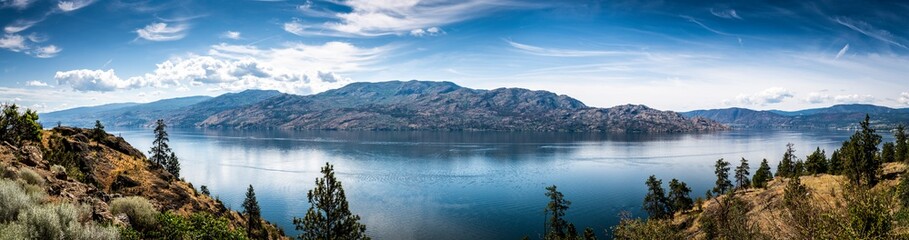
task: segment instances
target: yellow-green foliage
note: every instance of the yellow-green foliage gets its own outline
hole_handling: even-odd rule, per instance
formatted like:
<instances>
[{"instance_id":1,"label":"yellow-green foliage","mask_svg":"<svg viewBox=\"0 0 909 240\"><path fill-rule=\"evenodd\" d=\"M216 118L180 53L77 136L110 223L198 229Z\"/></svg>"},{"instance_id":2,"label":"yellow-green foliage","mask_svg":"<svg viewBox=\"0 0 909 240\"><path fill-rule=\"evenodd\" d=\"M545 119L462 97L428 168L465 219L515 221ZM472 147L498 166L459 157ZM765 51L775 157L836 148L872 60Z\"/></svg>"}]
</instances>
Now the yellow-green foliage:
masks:
<instances>
[{"instance_id":1,"label":"yellow-green foliage","mask_svg":"<svg viewBox=\"0 0 909 240\"><path fill-rule=\"evenodd\" d=\"M166 239L247 239L245 231L238 229L230 229L228 220L222 217L217 217L207 213L195 213L187 217L179 216L168 211L157 216L159 227L157 230L149 232L147 238Z\"/></svg>"},{"instance_id":2,"label":"yellow-green foliage","mask_svg":"<svg viewBox=\"0 0 909 240\"><path fill-rule=\"evenodd\" d=\"M19 215L18 224L24 225L25 229L26 238L31 239L63 239L86 240L96 239L100 240L109 239L118 239L118 234L116 228L96 226L93 222L82 223L78 220L87 218L88 210L84 207L76 207L72 204L65 203L61 204L47 204L30 208Z\"/></svg>"},{"instance_id":3,"label":"yellow-green foliage","mask_svg":"<svg viewBox=\"0 0 909 240\"><path fill-rule=\"evenodd\" d=\"M18 175L19 179L23 180L29 184L36 185L40 186L44 184L45 182L44 178L37 173L30 169L26 168L23 168L19 170Z\"/></svg>"},{"instance_id":4,"label":"yellow-green foliage","mask_svg":"<svg viewBox=\"0 0 909 240\"><path fill-rule=\"evenodd\" d=\"M625 240L652 239L663 239L667 240L684 239L684 236L681 231L671 224L670 220L656 219L646 220L623 217L618 225L613 228L614 239Z\"/></svg>"},{"instance_id":5,"label":"yellow-green foliage","mask_svg":"<svg viewBox=\"0 0 909 240\"><path fill-rule=\"evenodd\" d=\"M3 223L15 220L19 213L27 208L38 204L43 198L42 194L37 193L29 194L21 184L7 179L0 179L0 223Z\"/></svg>"},{"instance_id":6,"label":"yellow-green foliage","mask_svg":"<svg viewBox=\"0 0 909 240\"><path fill-rule=\"evenodd\" d=\"M156 222L156 217L158 213L150 202L145 198L137 196L130 196L132 197L127 197L115 199L111 202L110 207L111 212L115 215L126 214L132 226L139 230L143 230L154 229Z\"/></svg>"}]
</instances>

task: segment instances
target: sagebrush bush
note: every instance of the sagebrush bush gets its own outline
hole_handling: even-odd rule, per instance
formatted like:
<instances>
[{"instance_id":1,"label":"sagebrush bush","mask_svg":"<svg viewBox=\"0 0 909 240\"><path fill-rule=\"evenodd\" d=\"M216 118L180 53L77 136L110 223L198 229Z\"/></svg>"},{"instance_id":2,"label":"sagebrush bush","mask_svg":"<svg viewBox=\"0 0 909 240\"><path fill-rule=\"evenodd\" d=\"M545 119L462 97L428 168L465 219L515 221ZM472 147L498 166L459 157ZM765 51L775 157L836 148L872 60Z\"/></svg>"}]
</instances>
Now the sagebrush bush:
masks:
<instances>
[{"instance_id":1,"label":"sagebrush bush","mask_svg":"<svg viewBox=\"0 0 909 240\"><path fill-rule=\"evenodd\" d=\"M66 172L66 168L60 165L56 165L56 164L50 167L51 172L55 173L53 174L58 174L62 172Z\"/></svg>"},{"instance_id":2,"label":"sagebrush bush","mask_svg":"<svg viewBox=\"0 0 909 240\"><path fill-rule=\"evenodd\" d=\"M118 229L115 227L107 227L88 223L84 225L71 225L69 231L70 239L79 240L113 240L120 239Z\"/></svg>"},{"instance_id":3,"label":"sagebrush bush","mask_svg":"<svg viewBox=\"0 0 909 240\"><path fill-rule=\"evenodd\" d=\"M0 224L0 240L14 240L27 239L28 237L26 228L24 225L17 223L10 223L8 224Z\"/></svg>"},{"instance_id":4,"label":"sagebrush bush","mask_svg":"<svg viewBox=\"0 0 909 240\"><path fill-rule=\"evenodd\" d=\"M37 173L30 169L26 168L23 168L19 170L18 175L19 179L21 179L25 181L29 184L36 185L42 186L45 182L44 178Z\"/></svg>"},{"instance_id":5,"label":"sagebrush bush","mask_svg":"<svg viewBox=\"0 0 909 240\"><path fill-rule=\"evenodd\" d=\"M145 198L137 196L130 196L132 197L127 197L115 199L111 202L110 209L114 215L122 214L126 214L132 226L138 229L150 229L154 227L156 223L156 217L158 213L150 202Z\"/></svg>"},{"instance_id":6,"label":"sagebrush bush","mask_svg":"<svg viewBox=\"0 0 909 240\"><path fill-rule=\"evenodd\" d=\"M88 209L83 206L77 206L67 203L60 204L47 204L32 208L20 213L18 222L25 226L26 235L31 239L50 239L97 240L118 239L119 235L116 229L112 227L104 227L96 225L92 222L81 223L79 220L88 218Z\"/></svg>"},{"instance_id":7,"label":"sagebrush bush","mask_svg":"<svg viewBox=\"0 0 909 240\"><path fill-rule=\"evenodd\" d=\"M22 210L24 210L37 204L38 201L32 196L27 193L18 183L4 179L0 179L0 223L4 223L14 221Z\"/></svg>"}]
</instances>

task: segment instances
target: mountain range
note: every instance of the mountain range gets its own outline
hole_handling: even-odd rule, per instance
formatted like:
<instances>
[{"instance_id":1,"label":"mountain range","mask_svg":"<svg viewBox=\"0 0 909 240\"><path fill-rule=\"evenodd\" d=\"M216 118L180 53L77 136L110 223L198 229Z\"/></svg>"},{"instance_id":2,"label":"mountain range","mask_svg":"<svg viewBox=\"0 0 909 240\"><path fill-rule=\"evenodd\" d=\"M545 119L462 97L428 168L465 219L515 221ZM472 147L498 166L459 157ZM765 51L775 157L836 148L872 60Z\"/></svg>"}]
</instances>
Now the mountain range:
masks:
<instances>
[{"instance_id":1,"label":"mountain range","mask_svg":"<svg viewBox=\"0 0 909 240\"><path fill-rule=\"evenodd\" d=\"M622 105L609 108L590 107L573 98L545 91L535 91L517 88L504 88L485 90L465 88L449 82L418 81L414 80L371 83L353 83L344 87L312 95L303 96L263 90L250 90L213 97L191 97L167 99L149 103L122 103L72 109L40 114L40 120L46 126L57 123L76 126L92 126L97 119L108 126L127 127L149 127L158 119L163 119L171 126L186 127L255 129L378 130L504 131L624 132L685 132L722 130L728 128L714 121L698 117L686 117L676 112L656 110L642 105Z\"/></svg>"},{"instance_id":2,"label":"mountain range","mask_svg":"<svg viewBox=\"0 0 909 240\"><path fill-rule=\"evenodd\" d=\"M824 108L807 109L796 111L764 110L754 110L742 108L734 108L699 110L680 113L688 117L702 117L722 123L734 128L783 128L816 129L853 129L858 128L858 123L862 121L866 115L870 115L872 125L877 128L892 128L900 124L909 126L909 108L903 108L899 109L866 104L842 104Z\"/></svg>"}]
</instances>

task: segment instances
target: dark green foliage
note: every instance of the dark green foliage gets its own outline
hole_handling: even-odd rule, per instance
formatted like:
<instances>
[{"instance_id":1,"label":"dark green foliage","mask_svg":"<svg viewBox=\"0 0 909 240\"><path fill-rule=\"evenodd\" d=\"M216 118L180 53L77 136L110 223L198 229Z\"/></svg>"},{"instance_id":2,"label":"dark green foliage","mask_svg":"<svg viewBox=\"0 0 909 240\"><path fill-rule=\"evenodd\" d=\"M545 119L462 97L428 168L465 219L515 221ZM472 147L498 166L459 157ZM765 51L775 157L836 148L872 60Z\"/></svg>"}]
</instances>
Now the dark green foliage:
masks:
<instances>
[{"instance_id":1,"label":"dark green foliage","mask_svg":"<svg viewBox=\"0 0 909 240\"><path fill-rule=\"evenodd\" d=\"M683 212L692 208L693 202L689 195L691 191L687 184L676 179L672 179L669 184L669 193L668 200L670 208L672 213L677 212Z\"/></svg>"},{"instance_id":2,"label":"dark green foliage","mask_svg":"<svg viewBox=\"0 0 909 240\"><path fill-rule=\"evenodd\" d=\"M307 199L311 205L304 218L294 218L293 222L297 230L302 231L302 234L297 237L300 239L323 239L327 240L334 239L371 239L365 235L366 226L359 222L360 217L351 213L346 198L341 182L336 179L332 165L327 163L320 172L325 176L322 178L317 178L315 182L315 188L307 193Z\"/></svg>"},{"instance_id":3,"label":"dark green foliage","mask_svg":"<svg viewBox=\"0 0 909 240\"><path fill-rule=\"evenodd\" d=\"M187 217L180 216L170 212L165 212L157 216L158 225L158 229L146 233L146 239L248 239L243 231L235 229L230 229L228 220L222 217L217 217L207 213L195 213Z\"/></svg>"},{"instance_id":4,"label":"dark green foliage","mask_svg":"<svg viewBox=\"0 0 909 240\"><path fill-rule=\"evenodd\" d=\"M547 219L544 226L545 231L544 238L549 239L562 239L566 238L569 224L564 218L566 212L570 206L571 202L565 199L563 194L557 190L557 186L553 185L546 188L545 196L549 197L550 201L547 205L544 212Z\"/></svg>"},{"instance_id":5,"label":"dark green foliage","mask_svg":"<svg viewBox=\"0 0 909 240\"><path fill-rule=\"evenodd\" d=\"M877 146L881 141L881 136L876 134L874 129L870 128L869 118L866 114L865 120L860 123L862 129L851 136L849 140L844 143L840 150L844 168L844 173L853 184L871 186L875 185L878 181L877 174L880 170L882 166L880 159L876 157L878 150Z\"/></svg>"},{"instance_id":6,"label":"dark green foliage","mask_svg":"<svg viewBox=\"0 0 909 240\"><path fill-rule=\"evenodd\" d=\"M176 178L179 178L180 166L179 160L168 145L169 139L166 129L166 125L162 119L156 120L156 126L154 130L155 140L153 141L153 145L149 153L152 156L148 159L156 166L160 166L164 168Z\"/></svg>"},{"instance_id":7,"label":"dark green foliage","mask_svg":"<svg viewBox=\"0 0 909 240\"><path fill-rule=\"evenodd\" d=\"M200 192L205 195L210 196L210 192L208 188L206 187L208 186L202 185L200 187Z\"/></svg>"},{"instance_id":8,"label":"dark green foliage","mask_svg":"<svg viewBox=\"0 0 909 240\"><path fill-rule=\"evenodd\" d=\"M891 239L890 233L893 216L891 212L890 200L892 199L888 192L876 192L863 186L857 185L846 188L844 195L846 198L846 207L847 219L843 219L849 224L848 239Z\"/></svg>"},{"instance_id":9,"label":"dark green foliage","mask_svg":"<svg viewBox=\"0 0 909 240\"><path fill-rule=\"evenodd\" d=\"M80 182L85 182L89 180L85 178L85 176L83 168L85 168L81 155L75 151L67 150L63 141L63 137L57 134L52 134L47 141L47 147L42 149L44 155L44 159L51 163L51 164L63 166L66 170L66 175L70 178L72 178Z\"/></svg>"},{"instance_id":10,"label":"dark green foliage","mask_svg":"<svg viewBox=\"0 0 909 240\"><path fill-rule=\"evenodd\" d=\"M247 234L250 238L255 239L259 239L264 237L263 231L260 218L261 218L261 210L255 195L254 189L252 185L249 185L246 195L246 197L242 205L244 214L246 218L247 222Z\"/></svg>"},{"instance_id":11,"label":"dark green foliage","mask_svg":"<svg viewBox=\"0 0 909 240\"><path fill-rule=\"evenodd\" d=\"M732 184L729 178L729 169L730 171L729 162L724 161L722 158L716 161L715 168L715 172L717 179L715 183L715 186L712 191L714 195L721 195L726 193L732 190Z\"/></svg>"},{"instance_id":12,"label":"dark green foliage","mask_svg":"<svg viewBox=\"0 0 909 240\"><path fill-rule=\"evenodd\" d=\"M757 188L765 188L767 183L773 178L773 174L771 172L767 159L763 159L758 169L755 173L753 177L752 182L753 186Z\"/></svg>"},{"instance_id":13,"label":"dark green foliage","mask_svg":"<svg viewBox=\"0 0 909 240\"><path fill-rule=\"evenodd\" d=\"M99 121L101 120L96 120L95 125L91 132L91 136L95 141L99 141L103 140L106 136L107 134L104 129L105 128L101 122Z\"/></svg>"},{"instance_id":14,"label":"dark green foliage","mask_svg":"<svg viewBox=\"0 0 909 240\"><path fill-rule=\"evenodd\" d=\"M724 196L714 199L716 206L708 209L702 214L700 219L701 229L705 234L707 239L770 239L762 234L761 234L755 224L749 221L746 215L750 208L747 202L741 199L732 192L730 192Z\"/></svg>"},{"instance_id":15,"label":"dark green foliage","mask_svg":"<svg viewBox=\"0 0 909 240\"><path fill-rule=\"evenodd\" d=\"M672 216L671 206L662 186L662 181L658 179L652 174L646 181L645 183L648 188L648 192L643 201L643 208L648 214L650 219L665 219Z\"/></svg>"},{"instance_id":16,"label":"dark green foliage","mask_svg":"<svg viewBox=\"0 0 909 240\"><path fill-rule=\"evenodd\" d=\"M906 133L904 125L899 125L896 130L894 135L895 139L895 157L896 161L900 161L902 162L909 161L909 140Z\"/></svg>"},{"instance_id":17,"label":"dark green foliage","mask_svg":"<svg viewBox=\"0 0 909 240\"><path fill-rule=\"evenodd\" d=\"M38 122L38 113L30 109L26 109L25 112L19 113L19 107L15 104L8 105L3 103L2 108L2 113L0 113L0 141L5 141L16 144L22 141L36 141L40 140L40 131L42 128Z\"/></svg>"},{"instance_id":18,"label":"dark green foliage","mask_svg":"<svg viewBox=\"0 0 909 240\"><path fill-rule=\"evenodd\" d=\"M783 177L793 177L796 173L796 168L795 157L794 153L795 151L791 142L786 145L787 149L784 154L783 158L778 165L777 168L776 176Z\"/></svg>"},{"instance_id":19,"label":"dark green foliage","mask_svg":"<svg viewBox=\"0 0 909 240\"><path fill-rule=\"evenodd\" d=\"M899 184L897 186L896 194L898 194L898 197L903 208L909 208L909 172L908 172L906 173L905 173L901 176Z\"/></svg>"},{"instance_id":20,"label":"dark green foliage","mask_svg":"<svg viewBox=\"0 0 909 240\"><path fill-rule=\"evenodd\" d=\"M895 160L895 147L893 143L889 142L882 144L882 146L880 156L880 160L884 163L894 162Z\"/></svg>"},{"instance_id":21,"label":"dark green foliage","mask_svg":"<svg viewBox=\"0 0 909 240\"><path fill-rule=\"evenodd\" d=\"M801 184L799 177L790 178L784 191L784 204L788 207L795 206L807 203L808 190L805 186Z\"/></svg>"},{"instance_id":22,"label":"dark green foliage","mask_svg":"<svg viewBox=\"0 0 909 240\"><path fill-rule=\"evenodd\" d=\"M583 238L585 240L597 240L597 238L593 228L588 227L584 229Z\"/></svg>"},{"instance_id":23,"label":"dark green foliage","mask_svg":"<svg viewBox=\"0 0 909 240\"><path fill-rule=\"evenodd\" d=\"M818 147L812 154L808 155L805 164L805 168L806 174L816 174L827 173L827 161L825 153L826 152Z\"/></svg>"},{"instance_id":24,"label":"dark green foliage","mask_svg":"<svg viewBox=\"0 0 909 240\"><path fill-rule=\"evenodd\" d=\"M749 169L748 161L742 157L740 165L736 168L735 173L736 184L736 188L741 189L745 189L750 188L751 182L749 178Z\"/></svg>"},{"instance_id":25,"label":"dark green foliage","mask_svg":"<svg viewBox=\"0 0 909 240\"><path fill-rule=\"evenodd\" d=\"M831 155L831 156L828 162L828 173L836 175L842 174L843 170L843 162L839 150L835 150Z\"/></svg>"}]
</instances>

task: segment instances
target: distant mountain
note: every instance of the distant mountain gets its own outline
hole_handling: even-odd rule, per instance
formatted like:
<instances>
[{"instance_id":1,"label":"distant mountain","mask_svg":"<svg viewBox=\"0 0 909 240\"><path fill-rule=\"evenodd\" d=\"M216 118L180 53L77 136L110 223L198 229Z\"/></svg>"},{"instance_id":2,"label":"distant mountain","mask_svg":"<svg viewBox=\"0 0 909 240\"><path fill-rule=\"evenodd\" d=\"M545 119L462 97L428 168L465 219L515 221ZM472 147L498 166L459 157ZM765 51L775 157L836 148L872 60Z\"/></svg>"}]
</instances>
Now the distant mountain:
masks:
<instances>
[{"instance_id":1,"label":"distant mountain","mask_svg":"<svg viewBox=\"0 0 909 240\"><path fill-rule=\"evenodd\" d=\"M233 94L228 94L161 112L154 116L142 115L141 121L133 121L136 117L121 121L125 111L118 109L103 111L93 116L109 120L113 126L149 126L154 119L162 118L172 126L218 128L260 128L343 130L437 130L546 131L621 132L688 132L726 129L724 125L702 118L688 118L675 112L655 110L642 105L625 105L608 108L589 107L574 98L549 92L514 88L503 88L491 90L479 90L462 87L450 82L406 81L392 81L376 83L353 83L341 88L306 96L283 94L272 91L249 91ZM52 121L59 112L41 115L42 120ZM143 108L142 104L127 108Z\"/></svg>"},{"instance_id":2,"label":"distant mountain","mask_svg":"<svg viewBox=\"0 0 909 240\"><path fill-rule=\"evenodd\" d=\"M741 108L733 108L689 111L681 113L688 117L703 117L738 128L811 128L834 129L850 129L857 128L859 122L863 120L866 114L870 115L873 125L884 128L890 128L900 124L909 125L909 109L897 109L865 104L844 104L823 108L809 109L797 111L782 111L778 110L760 111Z\"/></svg>"}]
</instances>

